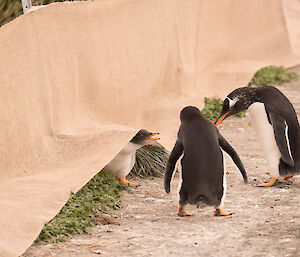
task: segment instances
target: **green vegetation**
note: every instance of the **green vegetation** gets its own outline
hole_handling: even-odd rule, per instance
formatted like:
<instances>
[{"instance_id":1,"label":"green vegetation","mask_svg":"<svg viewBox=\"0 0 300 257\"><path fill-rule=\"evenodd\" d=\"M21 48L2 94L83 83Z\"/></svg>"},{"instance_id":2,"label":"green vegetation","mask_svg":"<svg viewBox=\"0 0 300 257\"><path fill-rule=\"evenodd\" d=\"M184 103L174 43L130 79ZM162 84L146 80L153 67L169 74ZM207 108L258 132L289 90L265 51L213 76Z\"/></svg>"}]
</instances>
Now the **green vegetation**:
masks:
<instances>
[{"instance_id":1,"label":"green vegetation","mask_svg":"<svg viewBox=\"0 0 300 257\"><path fill-rule=\"evenodd\" d=\"M81 189L75 194L71 192L71 197L57 215L50 221L46 224L36 240L35 243L50 243L64 241L73 234L80 234L84 232L88 232L88 228L96 224L97 224L97 217L102 213L109 213L111 209L115 209L119 208L120 200L120 195L119 190L128 188L117 180L111 175L105 172L101 172L96 175Z\"/></svg>"},{"instance_id":2,"label":"green vegetation","mask_svg":"<svg viewBox=\"0 0 300 257\"><path fill-rule=\"evenodd\" d=\"M22 3L21 0L1 0L0 3L0 26L4 25L5 24L19 16L23 13ZM75 0L31 0L33 6L34 5L45 5L54 2L73 1ZM87 1L85 0L76 0L79 1Z\"/></svg>"},{"instance_id":3,"label":"green vegetation","mask_svg":"<svg viewBox=\"0 0 300 257\"><path fill-rule=\"evenodd\" d=\"M163 175L165 171L166 164L168 160L169 156L169 152L165 149L161 147L157 146L149 145L147 145L137 150L136 155L136 162L130 174L134 176L138 176L144 178L150 176L159 177Z\"/></svg>"},{"instance_id":4,"label":"green vegetation","mask_svg":"<svg viewBox=\"0 0 300 257\"><path fill-rule=\"evenodd\" d=\"M249 87L254 86L277 85L289 82L295 81L299 78L299 74L289 71L282 67L271 66L267 66L267 67L262 68L256 72L251 80L248 85Z\"/></svg>"},{"instance_id":5,"label":"green vegetation","mask_svg":"<svg viewBox=\"0 0 300 257\"><path fill-rule=\"evenodd\" d=\"M215 121L219 116L222 110L223 101L221 99L209 98L205 97L205 106L201 111L202 115L206 118L212 121ZM245 116L245 112L241 112L234 115L232 116L239 117L243 117Z\"/></svg>"},{"instance_id":6,"label":"green vegetation","mask_svg":"<svg viewBox=\"0 0 300 257\"><path fill-rule=\"evenodd\" d=\"M205 97L204 102L205 100L205 106L201 111L202 115L206 118L212 121L215 121L219 116L222 110L222 106L223 102L221 99L209 98Z\"/></svg>"}]
</instances>

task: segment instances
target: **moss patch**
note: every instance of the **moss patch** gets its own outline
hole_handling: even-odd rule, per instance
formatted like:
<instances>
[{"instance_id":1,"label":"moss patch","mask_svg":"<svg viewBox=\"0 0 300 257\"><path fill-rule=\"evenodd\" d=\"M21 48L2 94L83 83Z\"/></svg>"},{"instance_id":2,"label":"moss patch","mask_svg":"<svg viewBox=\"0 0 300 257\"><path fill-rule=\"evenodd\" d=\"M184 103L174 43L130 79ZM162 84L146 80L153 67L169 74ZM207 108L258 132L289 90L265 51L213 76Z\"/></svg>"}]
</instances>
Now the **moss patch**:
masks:
<instances>
[{"instance_id":1,"label":"moss patch","mask_svg":"<svg viewBox=\"0 0 300 257\"><path fill-rule=\"evenodd\" d=\"M36 243L50 243L64 241L73 234L80 234L84 232L88 232L88 228L97 224L97 218L102 212L106 213L113 209L119 208L120 202L120 194L118 190L128 188L119 182L111 175L105 172L99 173L92 179L81 189L75 194L71 192L71 197L57 215L52 220L45 224L45 225L35 242Z\"/></svg>"},{"instance_id":2,"label":"moss patch","mask_svg":"<svg viewBox=\"0 0 300 257\"><path fill-rule=\"evenodd\" d=\"M248 85L249 87L254 86L255 86L278 85L289 82L295 81L299 79L299 74L289 71L286 69L282 67L271 66L267 66L267 67L262 68L256 72L251 80Z\"/></svg>"},{"instance_id":3,"label":"moss patch","mask_svg":"<svg viewBox=\"0 0 300 257\"><path fill-rule=\"evenodd\" d=\"M136 151L136 161L134 166L131 172L129 173L133 176L138 176L142 178L148 177L150 176L159 177L163 175L165 171L166 166L169 156L169 152L165 149L161 147L157 146L150 145L146 145Z\"/></svg>"}]
</instances>

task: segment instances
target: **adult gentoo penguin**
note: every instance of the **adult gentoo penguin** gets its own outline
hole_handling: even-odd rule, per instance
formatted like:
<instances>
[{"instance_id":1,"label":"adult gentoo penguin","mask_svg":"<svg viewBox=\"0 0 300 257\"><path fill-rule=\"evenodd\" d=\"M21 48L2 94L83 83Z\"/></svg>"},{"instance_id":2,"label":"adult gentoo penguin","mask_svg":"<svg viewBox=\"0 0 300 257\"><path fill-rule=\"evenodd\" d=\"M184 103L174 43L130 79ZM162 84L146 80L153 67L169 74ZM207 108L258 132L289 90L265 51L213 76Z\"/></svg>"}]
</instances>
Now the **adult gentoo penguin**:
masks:
<instances>
[{"instance_id":1,"label":"adult gentoo penguin","mask_svg":"<svg viewBox=\"0 0 300 257\"><path fill-rule=\"evenodd\" d=\"M290 177L290 175L300 172L300 130L297 115L291 103L281 91L274 87L270 86L264 86L256 88L242 87L235 90L228 95L224 101L222 111L215 124L218 125L226 118L236 113L249 109L250 113L256 133L260 141L261 146L269 165L271 177L270 182L266 183L259 182L258 186L265 187L274 185L278 181Z\"/></svg>"},{"instance_id":2,"label":"adult gentoo penguin","mask_svg":"<svg viewBox=\"0 0 300 257\"><path fill-rule=\"evenodd\" d=\"M160 133L151 133L144 129L143 129L138 132L118 154L102 169L109 172L114 176L122 182L131 186L138 186L137 183L127 181L125 177L129 174L133 167L135 162L136 150L137 150L145 145L155 142L161 138L155 137Z\"/></svg>"},{"instance_id":3,"label":"adult gentoo penguin","mask_svg":"<svg viewBox=\"0 0 300 257\"><path fill-rule=\"evenodd\" d=\"M215 206L215 216L222 216L231 215L232 213L223 210L226 191L226 172L224 171L223 154L222 149L228 153L238 167L243 176L245 182L247 182L247 176L243 165L239 157L235 151L219 132L217 128L208 120L202 116L198 108L191 106L187 106L181 111L180 118L181 122L176 143L169 157L166 169L164 184L165 190L168 194L170 191L170 184L177 161L179 163L178 167L182 177L182 182L179 194L180 195L178 216L191 216L185 210L186 204L209 205Z\"/></svg>"}]
</instances>

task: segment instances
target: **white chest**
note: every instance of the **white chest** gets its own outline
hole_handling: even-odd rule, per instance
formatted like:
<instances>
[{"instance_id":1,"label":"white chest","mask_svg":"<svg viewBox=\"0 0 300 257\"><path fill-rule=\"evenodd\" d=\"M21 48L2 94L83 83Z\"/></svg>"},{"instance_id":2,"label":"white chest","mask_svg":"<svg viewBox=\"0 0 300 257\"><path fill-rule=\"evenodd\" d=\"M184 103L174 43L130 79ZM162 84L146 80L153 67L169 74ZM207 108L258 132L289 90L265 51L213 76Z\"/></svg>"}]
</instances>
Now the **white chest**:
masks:
<instances>
[{"instance_id":1,"label":"white chest","mask_svg":"<svg viewBox=\"0 0 300 257\"><path fill-rule=\"evenodd\" d=\"M279 161L281 156L276 142L272 125L268 121L266 112L265 107L263 103L254 103L249 107L249 111L252 121L253 126L265 157L267 160L270 168L270 172L274 177L278 177L279 173L278 168Z\"/></svg>"},{"instance_id":2,"label":"white chest","mask_svg":"<svg viewBox=\"0 0 300 257\"><path fill-rule=\"evenodd\" d=\"M122 176L126 177L129 173L133 167L135 162L135 154L137 149L141 147L141 146L134 144L133 144L129 142L105 167L104 170L109 172L116 177L119 178Z\"/></svg>"}]
</instances>

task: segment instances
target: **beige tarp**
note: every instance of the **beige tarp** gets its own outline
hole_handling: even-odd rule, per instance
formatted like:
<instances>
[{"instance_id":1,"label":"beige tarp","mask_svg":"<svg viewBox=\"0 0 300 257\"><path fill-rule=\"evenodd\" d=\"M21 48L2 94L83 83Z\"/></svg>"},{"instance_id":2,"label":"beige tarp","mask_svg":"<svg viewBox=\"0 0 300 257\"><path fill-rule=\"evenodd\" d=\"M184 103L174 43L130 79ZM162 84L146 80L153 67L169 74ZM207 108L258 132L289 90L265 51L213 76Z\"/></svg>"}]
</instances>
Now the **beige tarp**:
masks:
<instances>
[{"instance_id":1,"label":"beige tarp","mask_svg":"<svg viewBox=\"0 0 300 257\"><path fill-rule=\"evenodd\" d=\"M300 15L300 0L282 0L283 10L288 33L288 35L292 49L292 51L298 55L300 55L300 27L299 23Z\"/></svg>"},{"instance_id":2,"label":"beige tarp","mask_svg":"<svg viewBox=\"0 0 300 257\"><path fill-rule=\"evenodd\" d=\"M63 3L53 4L22 16L0 28L0 149L0 255L6 257L21 254L34 240L45 223L56 214L68 198L71 191L76 191L108 163L133 135L137 129L144 128L161 133L161 143L169 148L174 142L179 122L179 112L184 105L195 105L203 107L203 96L217 96L222 97L234 88L246 84L256 69L269 64L290 66L299 63L291 47L280 0L229 0L225 1L175 0L109 0L105 1Z\"/></svg>"}]
</instances>

